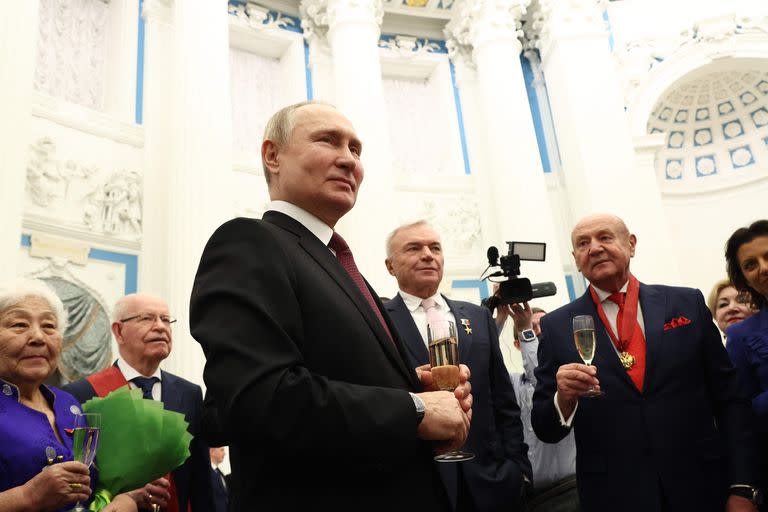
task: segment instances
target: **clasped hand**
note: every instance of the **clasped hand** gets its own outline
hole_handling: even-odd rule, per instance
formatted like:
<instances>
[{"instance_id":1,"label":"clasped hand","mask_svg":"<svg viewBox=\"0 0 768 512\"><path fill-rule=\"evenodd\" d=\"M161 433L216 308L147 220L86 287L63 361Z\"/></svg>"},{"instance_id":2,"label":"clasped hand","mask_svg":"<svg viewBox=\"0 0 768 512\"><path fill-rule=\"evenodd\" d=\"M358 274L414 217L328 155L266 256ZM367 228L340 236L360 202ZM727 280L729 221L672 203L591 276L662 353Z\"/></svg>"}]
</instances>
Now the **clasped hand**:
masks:
<instances>
[{"instance_id":1,"label":"clasped hand","mask_svg":"<svg viewBox=\"0 0 768 512\"><path fill-rule=\"evenodd\" d=\"M448 391L439 391L433 380L430 369L430 365L426 364L415 369L425 391L418 395L423 401L425 405L425 414L416 434L419 438L436 442L434 446L435 452L439 454L448 452L459 448L465 443L469 430L472 413L472 404L473 398L471 393L470 370L466 365L460 364L459 384L452 393Z\"/></svg>"}]
</instances>

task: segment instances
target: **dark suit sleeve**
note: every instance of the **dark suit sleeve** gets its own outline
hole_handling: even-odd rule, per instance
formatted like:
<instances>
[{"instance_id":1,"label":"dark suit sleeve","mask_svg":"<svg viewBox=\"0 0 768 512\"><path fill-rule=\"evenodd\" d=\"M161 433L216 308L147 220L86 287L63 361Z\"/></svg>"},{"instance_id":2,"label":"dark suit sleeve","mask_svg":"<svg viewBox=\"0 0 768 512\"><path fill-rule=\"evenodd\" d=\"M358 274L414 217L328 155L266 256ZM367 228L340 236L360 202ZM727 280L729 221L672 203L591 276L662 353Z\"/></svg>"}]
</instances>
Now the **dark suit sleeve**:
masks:
<instances>
[{"instance_id":1,"label":"dark suit sleeve","mask_svg":"<svg viewBox=\"0 0 768 512\"><path fill-rule=\"evenodd\" d=\"M61 388L72 395L82 404L96 395L95 391L89 382L85 378L66 385Z\"/></svg>"},{"instance_id":2,"label":"dark suit sleeve","mask_svg":"<svg viewBox=\"0 0 768 512\"><path fill-rule=\"evenodd\" d=\"M531 421L536 435L541 441L549 443L557 443L568 435L571 429L561 425L559 414L554 404L554 397L557 389L556 374L560 364L556 357L555 345L557 337L553 330L557 328L551 324L552 316L546 315L541 318L541 335L539 339L538 360L539 364L534 373L537 381L533 399L533 408L531 414Z\"/></svg>"},{"instance_id":3,"label":"dark suit sleeve","mask_svg":"<svg viewBox=\"0 0 768 512\"><path fill-rule=\"evenodd\" d=\"M728 472L731 484L744 483L757 485L757 463L751 407L742 387L735 368L722 344L722 339L718 329L712 321L711 314L700 291L696 290L696 301L700 318L702 323L702 354L708 382L708 389L719 429L722 433L728 456Z\"/></svg>"},{"instance_id":4,"label":"dark suit sleeve","mask_svg":"<svg viewBox=\"0 0 768 512\"><path fill-rule=\"evenodd\" d=\"M192 512L206 512L214 509L213 498L210 476L210 459L208 446L201 435L203 412L203 403L202 392L200 386L194 386L194 404L192 417L194 424L194 436L190 446L191 476L190 501Z\"/></svg>"},{"instance_id":5,"label":"dark suit sleeve","mask_svg":"<svg viewBox=\"0 0 768 512\"><path fill-rule=\"evenodd\" d=\"M747 397L751 399L753 412L756 418L757 431L763 436L768 430L768 390L763 390L758 379L758 372L762 366L754 366L749 352L757 352L755 359L760 361L759 365L763 365L768 353L768 339L765 339L765 335L754 332L748 327L749 323L743 322L728 329L728 341L726 347L728 353L736 369ZM754 339L750 347L746 341L750 338Z\"/></svg>"},{"instance_id":6,"label":"dark suit sleeve","mask_svg":"<svg viewBox=\"0 0 768 512\"><path fill-rule=\"evenodd\" d=\"M297 242L289 242L272 227L260 221L237 219L223 225L213 234L204 251L195 281L190 306L191 333L202 346L207 358L204 377L218 404L218 408L229 434L239 439L256 439L265 450L287 458L311 451L317 455L347 453L367 454L375 450L397 458L397 450L410 451L416 447L416 414L412 399L405 390L354 384L371 378L366 373L388 372L388 368L359 370L365 362L349 356L351 349L361 358L365 355L359 347L372 343L371 339L343 339L362 319L356 309L350 319L340 314L343 295L330 278L309 290L305 281L325 271L317 264L310 265L304 254L294 254L290 251L302 251ZM316 373L309 370L304 353L311 353L316 363L328 370ZM334 372L340 375L355 375L347 381L326 377ZM305 316L323 320L305 325ZM360 335L374 336L369 328Z\"/></svg>"},{"instance_id":7,"label":"dark suit sleeve","mask_svg":"<svg viewBox=\"0 0 768 512\"><path fill-rule=\"evenodd\" d=\"M227 446L229 442L226 435L223 422L221 420L217 405L211 393L206 391L203 402L203 417L202 421L201 434L209 447L216 447Z\"/></svg>"},{"instance_id":8,"label":"dark suit sleeve","mask_svg":"<svg viewBox=\"0 0 768 512\"><path fill-rule=\"evenodd\" d=\"M514 388L512 384L501 352L497 328L490 312L483 308L484 318L489 336L491 351L491 359L489 367L496 427L501 434L505 457L515 463L523 474L532 482L532 468L527 454L528 448L524 441L523 428L520 413L520 409L517 403Z\"/></svg>"}]
</instances>

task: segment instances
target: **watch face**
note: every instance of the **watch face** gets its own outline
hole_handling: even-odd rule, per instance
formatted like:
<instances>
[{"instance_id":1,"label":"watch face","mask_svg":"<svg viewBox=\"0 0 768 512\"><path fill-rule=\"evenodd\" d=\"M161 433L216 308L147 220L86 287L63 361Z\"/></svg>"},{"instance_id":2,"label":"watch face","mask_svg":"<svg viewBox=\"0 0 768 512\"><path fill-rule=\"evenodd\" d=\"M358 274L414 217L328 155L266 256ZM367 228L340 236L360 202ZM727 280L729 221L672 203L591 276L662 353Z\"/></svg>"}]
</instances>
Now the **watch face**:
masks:
<instances>
[{"instance_id":1,"label":"watch face","mask_svg":"<svg viewBox=\"0 0 768 512\"><path fill-rule=\"evenodd\" d=\"M524 341L533 341L536 337L535 332L529 329L525 329L521 334Z\"/></svg>"}]
</instances>

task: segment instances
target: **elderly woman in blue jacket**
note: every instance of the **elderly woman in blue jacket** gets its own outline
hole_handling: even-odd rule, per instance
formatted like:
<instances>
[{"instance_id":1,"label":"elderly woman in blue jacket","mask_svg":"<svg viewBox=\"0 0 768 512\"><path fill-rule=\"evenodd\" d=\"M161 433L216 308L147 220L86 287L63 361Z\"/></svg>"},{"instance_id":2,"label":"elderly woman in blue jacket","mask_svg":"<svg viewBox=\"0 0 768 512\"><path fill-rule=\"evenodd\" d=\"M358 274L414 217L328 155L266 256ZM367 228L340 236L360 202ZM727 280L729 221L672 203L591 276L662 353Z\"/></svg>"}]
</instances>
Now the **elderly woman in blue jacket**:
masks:
<instances>
[{"instance_id":1,"label":"elderly woman in blue jacket","mask_svg":"<svg viewBox=\"0 0 768 512\"><path fill-rule=\"evenodd\" d=\"M0 288L0 447L0 512L12 511L16 512L29 511L41 512L67 510L77 502L87 502L90 496L94 476L86 465L73 460L72 443L72 431L75 415L80 412L80 406L74 397L56 388L44 385L44 381L56 370L62 346L62 334L66 328L67 318L63 304L56 294L40 280L17 280L9 286ZM135 502L128 496L120 494L106 510L119 511L133 511L137 509Z\"/></svg>"}]
</instances>

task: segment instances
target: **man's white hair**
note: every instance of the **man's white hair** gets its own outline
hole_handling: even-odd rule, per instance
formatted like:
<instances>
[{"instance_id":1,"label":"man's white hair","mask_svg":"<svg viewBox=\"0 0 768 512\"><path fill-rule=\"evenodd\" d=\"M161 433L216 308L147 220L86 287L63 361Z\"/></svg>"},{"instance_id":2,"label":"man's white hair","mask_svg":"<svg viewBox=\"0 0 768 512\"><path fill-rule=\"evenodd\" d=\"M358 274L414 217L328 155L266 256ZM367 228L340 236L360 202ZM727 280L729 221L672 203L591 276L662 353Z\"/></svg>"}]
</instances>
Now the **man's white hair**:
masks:
<instances>
[{"instance_id":1,"label":"man's white hair","mask_svg":"<svg viewBox=\"0 0 768 512\"><path fill-rule=\"evenodd\" d=\"M62 301L58 296L44 281L38 279L18 278L0 286L0 315L12 307L29 298L38 298L46 301L53 311L57 321L57 329L62 336L68 327L68 316Z\"/></svg>"},{"instance_id":2,"label":"man's white hair","mask_svg":"<svg viewBox=\"0 0 768 512\"><path fill-rule=\"evenodd\" d=\"M385 246L386 253L387 259L391 258L394 251L392 245L392 241L397 234L402 230L417 226L425 225L431 228L431 224L427 221L422 219L413 222L401 225L396 228L386 237Z\"/></svg>"}]
</instances>

